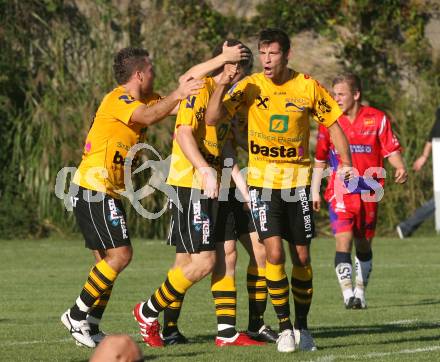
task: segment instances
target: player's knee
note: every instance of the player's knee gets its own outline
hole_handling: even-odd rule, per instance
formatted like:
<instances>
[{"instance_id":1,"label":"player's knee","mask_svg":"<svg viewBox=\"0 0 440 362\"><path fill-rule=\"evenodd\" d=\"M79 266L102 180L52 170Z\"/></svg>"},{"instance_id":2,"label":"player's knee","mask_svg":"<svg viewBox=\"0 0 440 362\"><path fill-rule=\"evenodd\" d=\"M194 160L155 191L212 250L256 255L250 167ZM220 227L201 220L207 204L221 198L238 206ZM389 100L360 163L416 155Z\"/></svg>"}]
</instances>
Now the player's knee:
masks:
<instances>
[{"instance_id":1,"label":"player's knee","mask_svg":"<svg viewBox=\"0 0 440 362\"><path fill-rule=\"evenodd\" d=\"M199 280L203 278L212 272L214 268L216 260L215 258L215 254L206 255L202 260L198 260L197 264L198 278Z\"/></svg>"},{"instance_id":2,"label":"player's knee","mask_svg":"<svg viewBox=\"0 0 440 362\"><path fill-rule=\"evenodd\" d=\"M298 256L297 261L296 261L299 266L306 266L310 264L310 256L308 254L304 253L302 254L298 254Z\"/></svg>"},{"instance_id":3,"label":"player's knee","mask_svg":"<svg viewBox=\"0 0 440 362\"><path fill-rule=\"evenodd\" d=\"M121 248L117 253L113 253L113 254L109 256L109 263L119 272L120 272L128 266L132 259L133 253L131 248Z\"/></svg>"},{"instance_id":4,"label":"player's knee","mask_svg":"<svg viewBox=\"0 0 440 362\"><path fill-rule=\"evenodd\" d=\"M265 244L258 243L258 245L254 246L253 250L254 256L255 261L258 267L264 268L266 259L266 251L264 245Z\"/></svg>"},{"instance_id":5,"label":"player's knee","mask_svg":"<svg viewBox=\"0 0 440 362\"><path fill-rule=\"evenodd\" d=\"M284 253L282 249L275 249L267 252L266 258L269 263L274 264L276 265L285 263L285 258Z\"/></svg>"}]
</instances>

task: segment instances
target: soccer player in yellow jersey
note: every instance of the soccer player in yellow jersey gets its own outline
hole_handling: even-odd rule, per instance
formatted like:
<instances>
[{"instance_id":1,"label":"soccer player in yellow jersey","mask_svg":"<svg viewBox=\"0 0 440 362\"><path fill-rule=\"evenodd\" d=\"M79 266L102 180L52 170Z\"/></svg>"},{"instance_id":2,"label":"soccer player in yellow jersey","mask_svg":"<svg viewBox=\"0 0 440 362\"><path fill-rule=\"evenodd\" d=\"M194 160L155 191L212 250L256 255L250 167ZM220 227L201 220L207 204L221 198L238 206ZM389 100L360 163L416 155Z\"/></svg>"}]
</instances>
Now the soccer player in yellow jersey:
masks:
<instances>
[{"instance_id":1,"label":"soccer player in yellow jersey","mask_svg":"<svg viewBox=\"0 0 440 362\"><path fill-rule=\"evenodd\" d=\"M224 119L215 126L206 126L204 115L209 98L216 86L217 80L221 77L222 68L212 77L206 77L204 87L197 96L188 97L186 101L181 103L176 122L170 170L167 183L175 187L177 199L170 200L172 212L170 231L170 241L176 248L176 256L175 263L169 271L166 280L151 296L147 302L138 303L135 307L133 313L139 324L144 341L151 346L160 346L164 344L159 334L160 326L157 319L159 314L174 302L182 300L186 292L190 287L213 271L216 261L216 235L215 231L218 211L218 192L222 163L222 150L227 139L230 126L229 119ZM218 334L215 342L218 346L233 345L259 345L263 343L250 339L246 334L237 332L235 326L235 283L233 277L214 274L211 288L216 304L223 303L224 310L217 310ZM238 80L242 75L236 72L234 81ZM239 66L245 66L247 61ZM222 245L219 249L224 250Z\"/></svg>"},{"instance_id":2,"label":"soccer player in yellow jersey","mask_svg":"<svg viewBox=\"0 0 440 362\"><path fill-rule=\"evenodd\" d=\"M219 332L217 342L222 344L235 345L243 341L237 337L236 324L236 305L237 295L235 279L237 255L237 239L241 242L249 255L249 262L247 270L247 282L249 313L249 321L247 333L253 340L268 342L275 342L279 335L264 323L264 317L267 301L267 292L265 276L265 264L266 258L264 245L260 243L248 208L244 208L249 197L245 181L241 175L236 160L236 149L238 145L247 151L247 120L237 113L232 122L232 129L222 151L223 160L227 159L221 178L219 196L219 209L216 222L215 234L216 244L216 261L211 280L212 293L215 301L215 307ZM187 339L180 332L177 325L183 302L183 296L169 305L164 311L162 335L165 345L180 344L187 343ZM240 79L251 73L253 60L240 68ZM213 51L213 56L217 56L222 50L220 45ZM175 240L171 233L167 243L172 244ZM224 70L222 68L212 74L213 78ZM170 227L175 224L172 218ZM228 44L232 45L234 41L230 40ZM193 112L200 112L197 108Z\"/></svg>"},{"instance_id":3,"label":"soccer player in yellow jersey","mask_svg":"<svg viewBox=\"0 0 440 362\"><path fill-rule=\"evenodd\" d=\"M71 201L78 224L85 239L86 247L92 250L96 263L90 272L83 288L74 305L62 315L61 320L78 344L94 348L104 337L99 330L98 325L111 294L112 287L118 275L129 263L132 257L132 251L124 208L120 199L120 192L124 190L124 162L129 149L138 142L145 128L161 120L173 111L182 99L198 94L204 82L195 78L203 76L227 61L236 61L249 56L242 47L227 47L219 57L194 67L181 77L179 87L163 99L153 92L154 71L147 50L135 48L125 48L118 52L114 59L113 68L118 87L105 96L97 112L86 139L82 161L74 177L73 182L77 192L71 192Z\"/></svg>"},{"instance_id":4,"label":"soccer player in yellow jersey","mask_svg":"<svg viewBox=\"0 0 440 362\"><path fill-rule=\"evenodd\" d=\"M249 163L248 180L252 215L260 238L264 243L266 250L266 278L268 290L279 321L280 335L277 342L278 352L293 352L297 346L300 350L317 350L314 341L308 330L307 319L313 294L309 246L314 233L312 203L310 199L309 117L313 117L318 123L328 127L334 143L341 156L343 170L351 171L351 159L347 141L336 120L341 114L341 110L329 94L319 83L308 76L295 71L287 67L290 54L290 41L286 33L277 29L266 29L260 32L258 44L259 58L264 71L246 77L226 93L234 73L227 74L219 80L218 85L210 99L205 118L209 124L214 124L228 114L232 116L239 110L247 111L248 125ZM290 319L289 294L289 284L285 269L285 253L281 239L286 239L290 248L293 266L291 277L291 284L295 308L295 321L293 326Z\"/></svg>"}]
</instances>

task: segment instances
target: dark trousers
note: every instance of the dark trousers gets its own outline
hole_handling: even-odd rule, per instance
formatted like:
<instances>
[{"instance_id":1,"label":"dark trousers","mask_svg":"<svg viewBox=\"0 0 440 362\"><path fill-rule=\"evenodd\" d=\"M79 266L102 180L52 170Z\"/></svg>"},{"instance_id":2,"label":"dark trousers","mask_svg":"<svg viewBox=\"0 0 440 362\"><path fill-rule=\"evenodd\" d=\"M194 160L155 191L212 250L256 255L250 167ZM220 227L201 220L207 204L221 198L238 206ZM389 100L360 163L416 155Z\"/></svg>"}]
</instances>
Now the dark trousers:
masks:
<instances>
[{"instance_id":1,"label":"dark trousers","mask_svg":"<svg viewBox=\"0 0 440 362\"><path fill-rule=\"evenodd\" d=\"M415 211L409 218L399 224L399 226L404 236L410 236L423 222L435 214L435 202L434 198L432 198L417 209Z\"/></svg>"}]
</instances>

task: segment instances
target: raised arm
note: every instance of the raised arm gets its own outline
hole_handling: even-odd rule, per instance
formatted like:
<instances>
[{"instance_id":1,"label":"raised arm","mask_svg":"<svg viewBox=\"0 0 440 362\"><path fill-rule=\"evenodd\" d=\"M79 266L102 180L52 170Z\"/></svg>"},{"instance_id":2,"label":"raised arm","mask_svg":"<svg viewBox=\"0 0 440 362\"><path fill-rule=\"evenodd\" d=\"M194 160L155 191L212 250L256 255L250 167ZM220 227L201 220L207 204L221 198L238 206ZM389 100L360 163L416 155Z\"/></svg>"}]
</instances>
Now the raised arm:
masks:
<instances>
[{"instance_id":1,"label":"raised arm","mask_svg":"<svg viewBox=\"0 0 440 362\"><path fill-rule=\"evenodd\" d=\"M223 103L223 99L230 86L230 83L237 73L237 64L228 64L224 66L224 70L219 80L217 81L215 90L211 96L208 104L205 116L205 121L207 125L216 125L216 123L227 115L227 111Z\"/></svg>"},{"instance_id":2,"label":"raised arm","mask_svg":"<svg viewBox=\"0 0 440 362\"><path fill-rule=\"evenodd\" d=\"M131 117L130 122L137 123L149 126L160 121L170 114L180 101L191 95L197 95L205 82L203 80L193 79L188 79L181 82L176 90L170 93L169 95L152 106L142 105L136 108Z\"/></svg>"},{"instance_id":3,"label":"raised arm","mask_svg":"<svg viewBox=\"0 0 440 362\"><path fill-rule=\"evenodd\" d=\"M223 45L223 49L222 53L215 57L210 59L207 61L196 65L191 68L185 73L180 77L180 80L184 79L193 78L202 78L208 74L219 68L223 66L227 63L234 63L249 59L251 55L247 49L241 44L238 44L234 46L227 46L226 40Z\"/></svg>"},{"instance_id":4,"label":"raised arm","mask_svg":"<svg viewBox=\"0 0 440 362\"><path fill-rule=\"evenodd\" d=\"M218 186L216 174L213 168L211 168L202 155L199 149L195 138L194 137L192 126L182 125L176 129L176 140L185 156L199 173L203 177L202 185L204 192L204 194L210 198L214 198L218 197Z\"/></svg>"}]
</instances>

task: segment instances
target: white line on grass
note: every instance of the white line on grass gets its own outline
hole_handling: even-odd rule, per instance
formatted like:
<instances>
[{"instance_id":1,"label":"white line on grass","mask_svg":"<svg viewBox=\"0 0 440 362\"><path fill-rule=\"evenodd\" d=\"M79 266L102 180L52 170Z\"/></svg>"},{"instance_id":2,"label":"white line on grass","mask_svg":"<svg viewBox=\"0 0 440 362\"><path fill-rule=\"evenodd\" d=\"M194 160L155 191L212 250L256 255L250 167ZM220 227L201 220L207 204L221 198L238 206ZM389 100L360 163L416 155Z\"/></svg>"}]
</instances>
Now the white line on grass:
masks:
<instances>
[{"instance_id":1,"label":"white line on grass","mask_svg":"<svg viewBox=\"0 0 440 362\"><path fill-rule=\"evenodd\" d=\"M355 355L331 355L320 357L314 360L310 360L310 362L329 362L334 361L340 359L355 359L353 360L366 359L377 358L395 355L402 354L413 354L429 352L440 350L440 345L434 346L424 348L408 349L401 350L392 352L375 352L359 355L361 354Z\"/></svg>"}]
</instances>

